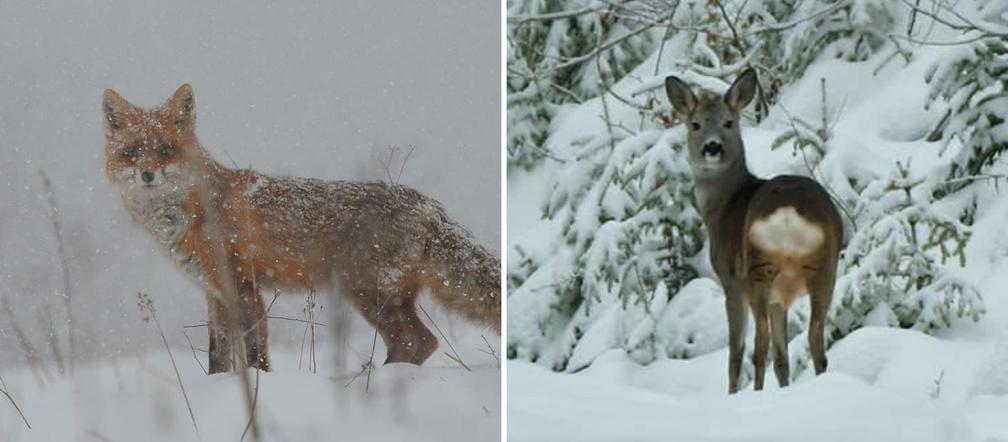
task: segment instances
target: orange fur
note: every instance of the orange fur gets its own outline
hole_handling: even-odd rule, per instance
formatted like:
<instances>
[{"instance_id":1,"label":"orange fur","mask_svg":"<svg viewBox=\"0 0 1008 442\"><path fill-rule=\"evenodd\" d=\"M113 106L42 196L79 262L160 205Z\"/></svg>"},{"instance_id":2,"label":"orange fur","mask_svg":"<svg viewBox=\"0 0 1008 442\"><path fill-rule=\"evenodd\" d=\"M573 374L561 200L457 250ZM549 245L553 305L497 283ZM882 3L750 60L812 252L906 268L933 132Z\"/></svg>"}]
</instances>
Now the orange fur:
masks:
<instances>
[{"instance_id":1,"label":"orange fur","mask_svg":"<svg viewBox=\"0 0 1008 442\"><path fill-rule=\"evenodd\" d=\"M165 253L206 290L210 328L211 372L234 369L232 343L227 342L228 318L237 317L244 332L248 363L267 370L265 307L259 291L267 287L295 291L323 290L341 291L381 334L388 348L388 362L422 363L438 348L436 339L416 315L415 302L421 290L429 289L435 299L465 318L500 330L499 258L474 242L466 230L448 218L438 203L405 186L383 183L366 183L275 177L248 170L229 169L216 162L201 146L195 135L194 97L191 88L185 84L164 104L149 110L133 106L112 90L106 91L103 103L106 139L106 172L110 181L119 188L125 207L135 223L149 231Z\"/></svg>"}]
</instances>

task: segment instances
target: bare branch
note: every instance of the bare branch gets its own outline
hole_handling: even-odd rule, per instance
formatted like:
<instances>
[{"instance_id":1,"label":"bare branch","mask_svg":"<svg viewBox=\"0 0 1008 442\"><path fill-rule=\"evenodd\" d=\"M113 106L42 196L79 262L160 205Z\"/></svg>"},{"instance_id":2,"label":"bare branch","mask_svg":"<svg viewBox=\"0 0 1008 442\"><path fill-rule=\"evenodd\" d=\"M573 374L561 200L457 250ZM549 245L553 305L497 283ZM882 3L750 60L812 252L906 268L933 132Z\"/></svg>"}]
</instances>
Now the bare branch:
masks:
<instances>
[{"instance_id":1,"label":"bare branch","mask_svg":"<svg viewBox=\"0 0 1008 442\"><path fill-rule=\"evenodd\" d=\"M16 402L7 390L7 387L0 376L0 393L3 393L21 417L23 421L29 430L32 429L30 425L24 414Z\"/></svg>"},{"instance_id":2,"label":"bare branch","mask_svg":"<svg viewBox=\"0 0 1008 442\"><path fill-rule=\"evenodd\" d=\"M577 17L583 15L599 12L604 10L604 8L591 7L587 7L582 9L571 11L564 11L534 15L508 17L507 22L510 24L520 25L528 22L537 21L551 21Z\"/></svg>"},{"instance_id":3,"label":"bare branch","mask_svg":"<svg viewBox=\"0 0 1008 442\"><path fill-rule=\"evenodd\" d=\"M588 53L567 60L561 63L550 66L543 70L538 72L539 75L544 75L550 73L580 64L621 43L629 39L653 28L657 25L670 19L675 12L674 10L656 19L644 24L635 30L631 31L604 44L598 46Z\"/></svg>"},{"instance_id":4,"label":"bare branch","mask_svg":"<svg viewBox=\"0 0 1008 442\"><path fill-rule=\"evenodd\" d=\"M183 333L189 345L192 352L194 358L201 369L204 373L204 375L208 375L208 370L204 366L201 361L196 352L196 349L194 345L186 332L183 329Z\"/></svg>"}]
</instances>

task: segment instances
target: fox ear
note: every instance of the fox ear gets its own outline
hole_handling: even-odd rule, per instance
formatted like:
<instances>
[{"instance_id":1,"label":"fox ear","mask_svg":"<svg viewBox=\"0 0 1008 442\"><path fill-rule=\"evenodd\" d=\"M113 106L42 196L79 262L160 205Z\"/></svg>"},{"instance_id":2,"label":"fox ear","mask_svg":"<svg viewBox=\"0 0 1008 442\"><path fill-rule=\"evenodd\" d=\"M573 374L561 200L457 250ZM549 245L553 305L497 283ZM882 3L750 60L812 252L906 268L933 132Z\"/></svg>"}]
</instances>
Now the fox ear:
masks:
<instances>
[{"instance_id":1,"label":"fox ear","mask_svg":"<svg viewBox=\"0 0 1008 442\"><path fill-rule=\"evenodd\" d=\"M670 76L665 79L665 87L668 98L674 109L684 116L689 115L693 110L696 105L696 97L688 85L677 77Z\"/></svg>"},{"instance_id":2,"label":"fox ear","mask_svg":"<svg viewBox=\"0 0 1008 442\"><path fill-rule=\"evenodd\" d=\"M104 124L107 135L112 133L122 128L125 124L125 117L130 105L124 98L112 89L105 89L103 96L102 105Z\"/></svg>"},{"instance_id":3,"label":"fox ear","mask_svg":"<svg viewBox=\"0 0 1008 442\"><path fill-rule=\"evenodd\" d=\"M188 84L184 84L179 87L166 104L166 108L178 128L192 130L195 125L195 99L192 87Z\"/></svg>"}]
</instances>

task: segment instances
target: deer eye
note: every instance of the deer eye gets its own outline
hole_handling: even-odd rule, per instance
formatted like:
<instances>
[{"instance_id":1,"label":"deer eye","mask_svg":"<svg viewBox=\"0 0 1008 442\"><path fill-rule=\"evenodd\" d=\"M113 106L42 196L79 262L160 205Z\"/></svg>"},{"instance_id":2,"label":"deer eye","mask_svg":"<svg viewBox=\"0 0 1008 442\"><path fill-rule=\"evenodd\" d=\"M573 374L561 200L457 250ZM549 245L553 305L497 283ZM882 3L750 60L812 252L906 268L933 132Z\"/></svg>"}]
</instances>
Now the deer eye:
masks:
<instances>
[{"instance_id":1,"label":"deer eye","mask_svg":"<svg viewBox=\"0 0 1008 442\"><path fill-rule=\"evenodd\" d=\"M163 156L167 156L171 155L174 151L173 147L168 144L164 144L159 147L159 153Z\"/></svg>"},{"instance_id":2,"label":"deer eye","mask_svg":"<svg viewBox=\"0 0 1008 442\"><path fill-rule=\"evenodd\" d=\"M730 129L733 127L734 123L732 120L726 120L723 125L724 128L726 129Z\"/></svg>"},{"instance_id":3,"label":"deer eye","mask_svg":"<svg viewBox=\"0 0 1008 442\"><path fill-rule=\"evenodd\" d=\"M690 125L691 130L695 131L700 130L701 126L699 122L691 122Z\"/></svg>"}]
</instances>

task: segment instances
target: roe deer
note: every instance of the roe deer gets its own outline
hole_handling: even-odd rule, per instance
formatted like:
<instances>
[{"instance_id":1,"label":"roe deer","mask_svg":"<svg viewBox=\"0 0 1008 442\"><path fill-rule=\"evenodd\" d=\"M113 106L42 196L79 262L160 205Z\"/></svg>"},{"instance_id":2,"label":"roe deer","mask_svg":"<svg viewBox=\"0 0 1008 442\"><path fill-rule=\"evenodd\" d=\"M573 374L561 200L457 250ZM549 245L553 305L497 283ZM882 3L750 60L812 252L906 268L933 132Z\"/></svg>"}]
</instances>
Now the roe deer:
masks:
<instances>
[{"instance_id":1,"label":"roe deer","mask_svg":"<svg viewBox=\"0 0 1008 442\"><path fill-rule=\"evenodd\" d=\"M785 175L766 180L755 177L747 168L739 126L740 112L753 98L757 84L756 71L749 69L741 74L722 97L703 94L698 98L683 81L673 76L666 77L665 86L669 100L687 125L689 162L695 182L694 194L710 239L710 261L724 289L729 332L729 394L737 392L746 330L746 307L751 308L755 321L754 390L763 389L767 349L772 339L775 354L774 371L781 387L788 386L789 374L786 322L788 308L798 296L809 294L811 298L811 319L808 334L809 346L817 376L826 369L824 322L831 300L842 238L841 219L827 192L816 182L806 177Z\"/></svg>"}]
</instances>

